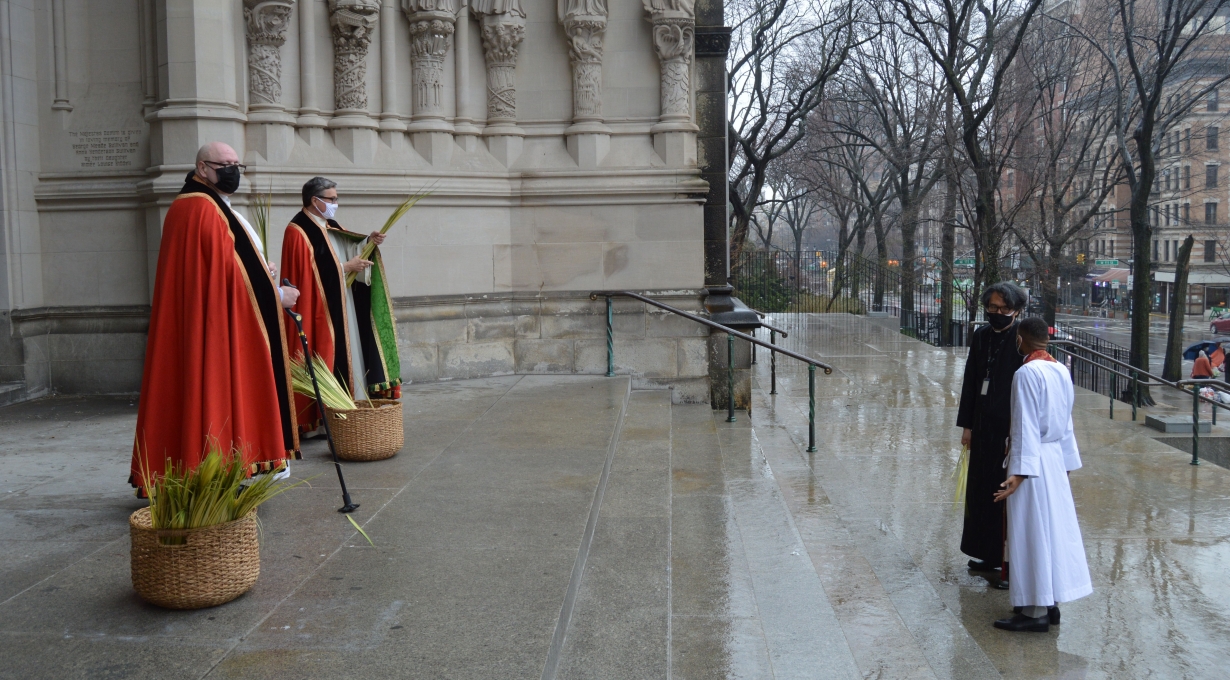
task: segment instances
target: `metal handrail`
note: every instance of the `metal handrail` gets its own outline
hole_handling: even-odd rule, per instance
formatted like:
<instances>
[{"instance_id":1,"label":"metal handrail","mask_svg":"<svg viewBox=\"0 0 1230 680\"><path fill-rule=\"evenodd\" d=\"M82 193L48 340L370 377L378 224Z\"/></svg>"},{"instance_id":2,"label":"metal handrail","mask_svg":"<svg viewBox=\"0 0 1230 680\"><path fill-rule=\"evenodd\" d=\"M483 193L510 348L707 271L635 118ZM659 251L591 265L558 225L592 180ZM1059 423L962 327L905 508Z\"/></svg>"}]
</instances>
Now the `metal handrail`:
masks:
<instances>
[{"instance_id":1,"label":"metal handrail","mask_svg":"<svg viewBox=\"0 0 1230 680\"><path fill-rule=\"evenodd\" d=\"M803 362L823 369L826 375L833 373L833 367L825 363L791 351L776 347L766 342L708 319L693 314L631 291L597 291L591 293L590 300L597 300L598 296L607 297L619 296L632 298L694 321L736 337L769 349Z\"/></svg>"},{"instance_id":2,"label":"metal handrail","mask_svg":"<svg viewBox=\"0 0 1230 680\"><path fill-rule=\"evenodd\" d=\"M770 349L774 384L771 394L775 394L776 371L775 360L776 354L780 353L808 364L809 380L809 438L808 453L817 451L815 443L815 371L817 367L823 368L826 375L832 374L834 367L814 359L776 346L774 335L779 332L786 338L786 332L760 322L760 325L770 329L772 342L767 343L753 336L631 291L591 291L590 299L596 301L600 295L606 299L607 322L608 377L614 377L614 345L612 297L618 296L631 298L728 334L728 422L735 422L734 407L734 373L733 342L736 337L751 343L753 348L758 345Z\"/></svg>"},{"instance_id":3,"label":"metal handrail","mask_svg":"<svg viewBox=\"0 0 1230 680\"><path fill-rule=\"evenodd\" d=\"M1206 386L1230 393L1230 382L1216 379L1202 379L1194 378L1171 381L1155 375L1073 341L1061 340L1051 340L1049 344L1054 345L1073 347L1121 367L1126 367L1133 375L1126 375L1107 366L1096 362L1088 358L1063 349L1062 353L1075 359L1080 360L1109 373L1133 381L1132 421L1137 421L1138 389L1142 384L1147 387L1164 386L1186 393L1190 392L1184 386L1192 385L1191 393L1193 397L1192 444L1192 457L1191 465L1199 465L1199 405L1202 400L1211 405L1211 424L1216 425L1217 408L1230 410L1230 406L1200 395L1199 387ZM1110 398L1110 418L1113 419L1113 406L1117 389L1117 383L1112 386ZM1140 375L1147 376L1152 382L1139 380Z\"/></svg>"}]
</instances>

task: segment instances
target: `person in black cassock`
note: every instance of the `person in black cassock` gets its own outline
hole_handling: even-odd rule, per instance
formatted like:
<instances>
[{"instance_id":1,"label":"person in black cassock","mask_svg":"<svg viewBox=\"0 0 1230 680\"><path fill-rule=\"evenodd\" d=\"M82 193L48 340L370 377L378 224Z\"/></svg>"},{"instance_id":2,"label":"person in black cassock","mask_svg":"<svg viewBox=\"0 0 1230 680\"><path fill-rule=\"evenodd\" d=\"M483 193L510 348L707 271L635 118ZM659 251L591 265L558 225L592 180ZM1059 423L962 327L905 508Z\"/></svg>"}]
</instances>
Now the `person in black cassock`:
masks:
<instances>
[{"instance_id":1,"label":"person in black cassock","mask_svg":"<svg viewBox=\"0 0 1230 680\"><path fill-rule=\"evenodd\" d=\"M1024 360L1016 346L1017 317L1029 301L1024 290L1010 282L999 282L988 287L980 298L989 323L972 332L956 425L963 428L962 443L970 448L961 551L973 558L968 563L970 570L991 572L999 569L1003 561L1004 539L1004 506L995 502L994 496L1006 478L1004 466L1006 440L1010 433L1011 391L1013 376ZM996 587L1006 588L1006 581Z\"/></svg>"}]
</instances>

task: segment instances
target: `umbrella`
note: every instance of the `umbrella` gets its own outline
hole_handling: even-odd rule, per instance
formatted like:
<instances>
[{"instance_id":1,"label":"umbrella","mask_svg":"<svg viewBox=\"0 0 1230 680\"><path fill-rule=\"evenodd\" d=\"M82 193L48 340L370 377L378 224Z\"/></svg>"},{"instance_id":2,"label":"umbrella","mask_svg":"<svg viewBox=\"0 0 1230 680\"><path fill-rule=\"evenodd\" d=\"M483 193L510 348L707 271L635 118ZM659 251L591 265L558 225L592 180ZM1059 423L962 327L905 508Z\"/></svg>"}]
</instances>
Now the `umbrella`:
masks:
<instances>
[{"instance_id":1,"label":"umbrella","mask_svg":"<svg viewBox=\"0 0 1230 680\"><path fill-rule=\"evenodd\" d=\"M1214 352L1219 349L1219 344L1211 341L1202 341L1192 345L1185 350L1182 357L1187 360L1195 360L1198 356L1200 351L1205 351L1205 353L1211 357Z\"/></svg>"}]
</instances>

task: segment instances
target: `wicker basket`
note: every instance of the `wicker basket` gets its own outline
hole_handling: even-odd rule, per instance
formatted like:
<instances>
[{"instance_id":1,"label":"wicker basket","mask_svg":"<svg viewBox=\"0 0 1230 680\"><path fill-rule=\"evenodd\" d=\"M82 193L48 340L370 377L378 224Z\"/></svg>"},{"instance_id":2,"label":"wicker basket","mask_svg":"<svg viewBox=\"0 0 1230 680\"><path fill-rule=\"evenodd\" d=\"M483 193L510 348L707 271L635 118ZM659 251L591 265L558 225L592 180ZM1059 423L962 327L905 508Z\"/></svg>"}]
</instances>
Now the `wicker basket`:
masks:
<instances>
[{"instance_id":1,"label":"wicker basket","mask_svg":"<svg viewBox=\"0 0 1230 680\"><path fill-rule=\"evenodd\" d=\"M361 408L353 410L334 410L326 407L330 428L338 457L343 460L354 461L370 461L386 459L395 455L404 446L403 411L401 402L396 400L383 400L359 401Z\"/></svg>"},{"instance_id":2,"label":"wicker basket","mask_svg":"<svg viewBox=\"0 0 1230 680\"><path fill-rule=\"evenodd\" d=\"M182 530L153 530L149 508L143 508L130 515L131 555L131 575L134 588L141 598L153 604L172 609L196 609L215 606L231 601L249 590L260 574L260 560L255 509L239 520L203 528Z\"/></svg>"}]
</instances>

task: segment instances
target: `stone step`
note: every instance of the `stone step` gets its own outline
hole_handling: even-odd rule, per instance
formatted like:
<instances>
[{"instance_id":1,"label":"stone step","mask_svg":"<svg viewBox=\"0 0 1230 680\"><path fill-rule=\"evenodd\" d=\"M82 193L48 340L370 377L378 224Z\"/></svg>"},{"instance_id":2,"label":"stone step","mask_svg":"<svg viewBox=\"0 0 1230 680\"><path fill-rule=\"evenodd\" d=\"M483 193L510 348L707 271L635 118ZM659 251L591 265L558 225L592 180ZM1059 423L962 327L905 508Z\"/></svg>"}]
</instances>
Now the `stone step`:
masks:
<instances>
[{"instance_id":1,"label":"stone step","mask_svg":"<svg viewBox=\"0 0 1230 680\"><path fill-rule=\"evenodd\" d=\"M0 384L0 407L19 402L25 400L26 397L25 382L6 382Z\"/></svg>"},{"instance_id":2,"label":"stone step","mask_svg":"<svg viewBox=\"0 0 1230 680\"><path fill-rule=\"evenodd\" d=\"M590 548L557 663L557 678L645 678L667 676L669 665L670 560L671 394L669 390L632 391L611 461L611 465Z\"/></svg>"}]
</instances>

